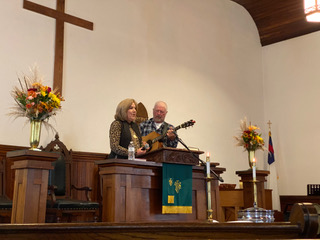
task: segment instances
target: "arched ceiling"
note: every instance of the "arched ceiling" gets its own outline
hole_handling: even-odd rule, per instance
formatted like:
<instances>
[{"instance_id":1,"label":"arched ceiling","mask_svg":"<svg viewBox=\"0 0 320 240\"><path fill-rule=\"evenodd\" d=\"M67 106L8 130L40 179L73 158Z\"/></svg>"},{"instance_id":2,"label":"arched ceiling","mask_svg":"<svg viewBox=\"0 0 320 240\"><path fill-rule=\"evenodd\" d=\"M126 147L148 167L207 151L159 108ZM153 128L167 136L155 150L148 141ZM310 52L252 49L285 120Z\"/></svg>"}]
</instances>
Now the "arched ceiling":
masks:
<instances>
[{"instance_id":1,"label":"arched ceiling","mask_svg":"<svg viewBox=\"0 0 320 240\"><path fill-rule=\"evenodd\" d=\"M320 23L307 22L304 13L304 4L303 0L231 0L243 6L249 13L252 17L258 29L260 37L261 45L264 46L300 36L320 30Z\"/></svg>"}]
</instances>

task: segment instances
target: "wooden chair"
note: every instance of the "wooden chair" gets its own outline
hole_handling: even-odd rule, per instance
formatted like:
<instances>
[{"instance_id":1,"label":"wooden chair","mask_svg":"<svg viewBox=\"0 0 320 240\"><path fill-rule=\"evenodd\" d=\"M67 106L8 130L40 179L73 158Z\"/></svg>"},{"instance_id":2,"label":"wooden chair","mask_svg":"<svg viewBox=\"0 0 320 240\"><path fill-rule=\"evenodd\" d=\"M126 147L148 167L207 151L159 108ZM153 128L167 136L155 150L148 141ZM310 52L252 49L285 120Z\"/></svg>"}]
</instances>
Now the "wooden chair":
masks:
<instances>
[{"instance_id":1,"label":"wooden chair","mask_svg":"<svg viewBox=\"0 0 320 240\"><path fill-rule=\"evenodd\" d=\"M97 222L99 219L99 202L92 202L90 196L91 188L87 187L83 187L79 188L73 185L71 176L72 170L72 150L69 151L63 143L59 139L58 133L56 134L55 139L46 146L42 151L55 152L60 152L60 157L54 163L54 170L50 170L49 175L49 185L48 192L49 198L47 203L46 222L76 222L74 221ZM87 200L72 199L72 191L81 191L85 192L86 198Z\"/></svg>"},{"instance_id":2,"label":"wooden chair","mask_svg":"<svg viewBox=\"0 0 320 240\"><path fill-rule=\"evenodd\" d=\"M136 122L138 125L143 122L147 120L148 120L148 113L143 103L139 102L137 107Z\"/></svg>"}]
</instances>

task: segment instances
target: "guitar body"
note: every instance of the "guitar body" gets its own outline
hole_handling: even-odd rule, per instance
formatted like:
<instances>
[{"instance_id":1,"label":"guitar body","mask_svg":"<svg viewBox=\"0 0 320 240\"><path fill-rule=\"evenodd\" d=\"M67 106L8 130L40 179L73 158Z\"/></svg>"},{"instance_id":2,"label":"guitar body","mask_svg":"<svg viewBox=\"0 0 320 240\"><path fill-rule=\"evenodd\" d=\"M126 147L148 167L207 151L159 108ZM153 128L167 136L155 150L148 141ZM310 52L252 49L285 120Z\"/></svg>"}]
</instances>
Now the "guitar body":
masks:
<instances>
[{"instance_id":1,"label":"guitar body","mask_svg":"<svg viewBox=\"0 0 320 240\"><path fill-rule=\"evenodd\" d=\"M149 144L150 148L149 148L148 152L156 150L163 147L163 143L160 140L166 136L166 134L162 135L159 134L155 132L152 132L146 136L143 136L141 140ZM181 128L186 128L194 125L195 121L194 120L190 120L190 121L184 123L178 126L173 129L175 131Z\"/></svg>"},{"instance_id":2,"label":"guitar body","mask_svg":"<svg viewBox=\"0 0 320 240\"><path fill-rule=\"evenodd\" d=\"M148 151L148 152L156 150L163 147L163 143L158 141L154 142L153 141L161 136L161 135L155 132L153 132L149 133L147 136L143 136L142 138L142 142L143 141L149 144L150 148Z\"/></svg>"}]
</instances>

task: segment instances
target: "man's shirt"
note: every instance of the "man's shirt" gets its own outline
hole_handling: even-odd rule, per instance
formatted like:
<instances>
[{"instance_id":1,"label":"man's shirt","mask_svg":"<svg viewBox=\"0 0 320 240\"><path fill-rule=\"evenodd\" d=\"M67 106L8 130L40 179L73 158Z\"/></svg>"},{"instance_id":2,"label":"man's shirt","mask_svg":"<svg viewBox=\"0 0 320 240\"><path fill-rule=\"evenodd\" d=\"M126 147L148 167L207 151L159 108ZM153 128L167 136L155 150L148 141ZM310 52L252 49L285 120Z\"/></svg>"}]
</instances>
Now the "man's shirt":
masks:
<instances>
[{"instance_id":1,"label":"man's shirt","mask_svg":"<svg viewBox=\"0 0 320 240\"><path fill-rule=\"evenodd\" d=\"M168 131L170 127L174 128L174 126L165 122L157 129L156 130L156 125L152 118L140 124L140 131L142 136L146 136L152 132L155 132L161 135L162 135L166 124L168 125L167 129ZM174 140L170 140L166 135L164 132L165 136L162 140L165 147L169 147L176 148L178 144L178 140L176 137Z\"/></svg>"}]
</instances>

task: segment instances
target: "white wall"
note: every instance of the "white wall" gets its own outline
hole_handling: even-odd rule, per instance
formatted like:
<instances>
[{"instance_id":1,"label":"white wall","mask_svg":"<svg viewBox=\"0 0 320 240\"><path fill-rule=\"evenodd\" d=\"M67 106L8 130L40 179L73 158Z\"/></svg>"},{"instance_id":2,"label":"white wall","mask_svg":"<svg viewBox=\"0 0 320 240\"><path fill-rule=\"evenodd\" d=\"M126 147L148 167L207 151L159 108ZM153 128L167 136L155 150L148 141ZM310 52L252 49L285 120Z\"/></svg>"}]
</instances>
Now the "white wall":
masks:
<instances>
[{"instance_id":1,"label":"white wall","mask_svg":"<svg viewBox=\"0 0 320 240\"><path fill-rule=\"evenodd\" d=\"M319 93L320 83L318 74L319 68L320 44L319 46L320 33L318 32L297 38L271 45L263 48L263 56L265 108L265 115L273 122L272 127L273 141L276 154L276 161L279 178L279 191L281 195L307 195L307 184L319 184L320 154L319 150L320 136L320 126L319 122L320 112L319 107L320 97Z\"/></svg>"},{"instance_id":2,"label":"white wall","mask_svg":"<svg viewBox=\"0 0 320 240\"><path fill-rule=\"evenodd\" d=\"M189 146L197 147L204 151L210 151L214 162L218 162L228 170L222 176L227 183L239 183L235 171L248 169L247 154L240 148L235 146L233 136L238 133L240 119L246 116L255 124L261 126L265 138L267 125L265 119L262 73L262 51L256 26L247 12L240 6L233 2L224 0L97 0L67 0L66 11L71 14L94 22L94 32L67 24L65 28L65 41L63 95L67 101L62 103L63 111L50 121L57 129L61 139L68 147L78 151L109 152L108 130L118 103L124 98L133 97L139 102L143 102L150 114L155 100L165 100L169 106L167 121L176 125L191 119L197 120L195 126L187 130L182 129L178 132L182 140ZM0 75L2 84L0 98L0 121L1 125L0 144L28 146L29 130L28 124L24 126L24 118L13 121L6 116L14 102L10 95L10 91L17 82L17 73L28 72L28 67L37 62L45 78L48 85L52 85L54 44L54 20L22 8L22 0L0 0L1 47L0 62L1 66ZM43 129L40 145L45 145L54 138L54 134ZM265 154L258 152L258 167L264 168ZM51 7L53 1L38 1L42 4Z\"/></svg>"}]
</instances>

